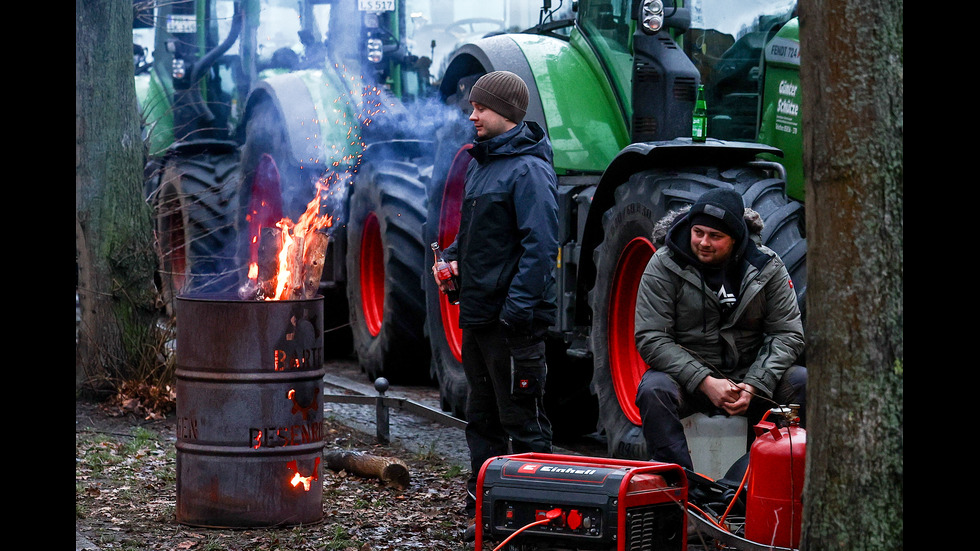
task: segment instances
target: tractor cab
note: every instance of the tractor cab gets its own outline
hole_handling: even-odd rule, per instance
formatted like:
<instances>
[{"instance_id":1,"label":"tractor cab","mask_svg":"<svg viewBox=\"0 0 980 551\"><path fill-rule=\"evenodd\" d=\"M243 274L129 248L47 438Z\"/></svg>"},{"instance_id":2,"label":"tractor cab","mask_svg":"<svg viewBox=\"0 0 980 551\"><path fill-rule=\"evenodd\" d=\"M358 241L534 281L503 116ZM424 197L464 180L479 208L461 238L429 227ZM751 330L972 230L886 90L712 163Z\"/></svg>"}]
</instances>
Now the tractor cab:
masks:
<instances>
[{"instance_id":1,"label":"tractor cab","mask_svg":"<svg viewBox=\"0 0 980 551\"><path fill-rule=\"evenodd\" d=\"M305 44L301 37L315 35L319 27L325 23L329 8L328 4L279 0L261 0L255 3L236 0L205 0L175 3L134 0L134 65L137 91L151 156L162 155L174 142L230 139L242 117L241 109L254 83L263 76L272 72L294 70L323 60L322 49L312 40Z\"/></svg>"},{"instance_id":2,"label":"tractor cab","mask_svg":"<svg viewBox=\"0 0 980 551\"><path fill-rule=\"evenodd\" d=\"M630 128L631 142L659 140L688 135L689 119L698 84L704 85L709 136L715 139L765 143L792 152L788 165L789 186L795 198L802 199L802 174L796 167L800 149L799 116L785 116L786 105L800 105L798 81L799 53L796 0L769 0L754 2L733 2L726 0L665 1L661 0L582 0L577 3L576 25L599 59Z\"/></svg>"}]
</instances>

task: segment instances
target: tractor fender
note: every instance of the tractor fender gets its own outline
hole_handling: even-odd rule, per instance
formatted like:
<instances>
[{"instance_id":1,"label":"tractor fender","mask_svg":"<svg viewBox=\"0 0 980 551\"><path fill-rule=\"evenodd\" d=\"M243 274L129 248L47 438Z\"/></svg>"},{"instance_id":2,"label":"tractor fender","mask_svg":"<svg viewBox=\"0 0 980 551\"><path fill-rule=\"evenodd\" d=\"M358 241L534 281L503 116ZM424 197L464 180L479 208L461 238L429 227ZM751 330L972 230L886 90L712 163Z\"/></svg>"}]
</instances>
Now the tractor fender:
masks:
<instances>
[{"instance_id":1,"label":"tractor fender","mask_svg":"<svg viewBox=\"0 0 980 551\"><path fill-rule=\"evenodd\" d=\"M727 141L709 138L705 143L695 143L689 138L679 138L670 141L641 142L629 144L619 152L603 173L595 189L587 215L579 257L581 261L578 277L578 297L585 297L595 282L595 268L591 261L595 249L602 240L602 215L613 205L615 189L628 180L631 174L655 167L698 164L720 166L752 161L761 153L782 157L782 152L777 148L760 143ZM578 312L587 311L579 307Z\"/></svg>"},{"instance_id":2,"label":"tractor fender","mask_svg":"<svg viewBox=\"0 0 980 551\"><path fill-rule=\"evenodd\" d=\"M448 97L453 95L460 79L473 74L482 74L494 71L508 71L520 76L529 87L529 102L524 120L538 122L543 127L547 129L542 101L537 88L532 70L522 49L510 35L496 35L463 45L454 53L454 57L443 78L440 90L442 97Z\"/></svg>"},{"instance_id":3,"label":"tractor fender","mask_svg":"<svg viewBox=\"0 0 980 551\"><path fill-rule=\"evenodd\" d=\"M252 115L252 107L259 101L269 97L285 122L289 156L298 164L316 162L323 163L325 160L322 148L318 147L319 141L317 135L319 130L317 110L306 81L297 72L271 76L259 82L248 97L244 120L248 120Z\"/></svg>"}]
</instances>

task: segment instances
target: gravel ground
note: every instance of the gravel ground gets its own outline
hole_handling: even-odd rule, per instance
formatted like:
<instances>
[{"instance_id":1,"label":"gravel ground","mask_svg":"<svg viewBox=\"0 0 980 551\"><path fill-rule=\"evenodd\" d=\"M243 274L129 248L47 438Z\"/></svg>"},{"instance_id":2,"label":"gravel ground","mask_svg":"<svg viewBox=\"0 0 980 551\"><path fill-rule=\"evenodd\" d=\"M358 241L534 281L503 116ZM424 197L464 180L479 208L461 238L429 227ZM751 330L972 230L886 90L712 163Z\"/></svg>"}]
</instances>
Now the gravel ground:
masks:
<instances>
[{"instance_id":1,"label":"gravel ground","mask_svg":"<svg viewBox=\"0 0 980 551\"><path fill-rule=\"evenodd\" d=\"M468 452L463 430L401 409L393 408L389 410L389 434L392 442L415 453L438 455L451 464L465 469L469 468ZM378 392L353 361L335 360L326 363L324 414L326 418L333 418L364 433L371 435L377 435L377 409L375 405L351 404L330 402L330 395L352 395L377 396ZM442 415L439 404L438 391L432 387L401 386L388 390L385 395L392 398L402 398L428 408L438 415Z\"/></svg>"}]
</instances>

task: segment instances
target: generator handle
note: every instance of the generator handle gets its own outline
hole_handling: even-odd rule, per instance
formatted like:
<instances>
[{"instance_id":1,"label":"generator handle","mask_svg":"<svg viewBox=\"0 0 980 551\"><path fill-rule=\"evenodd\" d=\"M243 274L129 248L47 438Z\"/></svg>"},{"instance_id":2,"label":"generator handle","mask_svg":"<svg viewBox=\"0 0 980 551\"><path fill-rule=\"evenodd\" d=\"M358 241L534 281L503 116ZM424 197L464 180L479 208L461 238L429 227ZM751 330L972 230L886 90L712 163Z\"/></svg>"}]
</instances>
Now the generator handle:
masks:
<instances>
[{"instance_id":1,"label":"generator handle","mask_svg":"<svg viewBox=\"0 0 980 551\"><path fill-rule=\"evenodd\" d=\"M646 461L628 460L612 458L602 458L601 461L604 466L618 466L639 469L644 469L644 472L676 471L681 475L681 480L686 481L686 475L682 467L676 464L651 461ZM589 463L583 462L583 456L578 456L562 454L551 454L535 452L528 452L528 453L509 455L505 456L512 459L529 459L533 460L554 462L556 461L583 464L594 465L594 462Z\"/></svg>"}]
</instances>

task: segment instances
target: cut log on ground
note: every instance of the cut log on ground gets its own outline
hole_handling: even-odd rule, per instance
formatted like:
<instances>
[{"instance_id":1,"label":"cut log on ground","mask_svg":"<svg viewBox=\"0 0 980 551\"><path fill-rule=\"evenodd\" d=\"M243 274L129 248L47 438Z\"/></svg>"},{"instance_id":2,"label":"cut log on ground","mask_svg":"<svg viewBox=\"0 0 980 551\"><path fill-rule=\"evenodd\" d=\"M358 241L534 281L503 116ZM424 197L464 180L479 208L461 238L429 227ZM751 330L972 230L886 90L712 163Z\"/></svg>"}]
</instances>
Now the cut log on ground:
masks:
<instances>
[{"instance_id":1,"label":"cut log on ground","mask_svg":"<svg viewBox=\"0 0 980 551\"><path fill-rule=\"evenodd\" d=\"M335 471L343 470L359 476L375 478L379 479L386 484L401 490L406 489L410 482L410 475L408 467L403 461L397 458L371 455L356 451L336 451L324 451L325 467Z\"/></svg>"}]
</instances>

